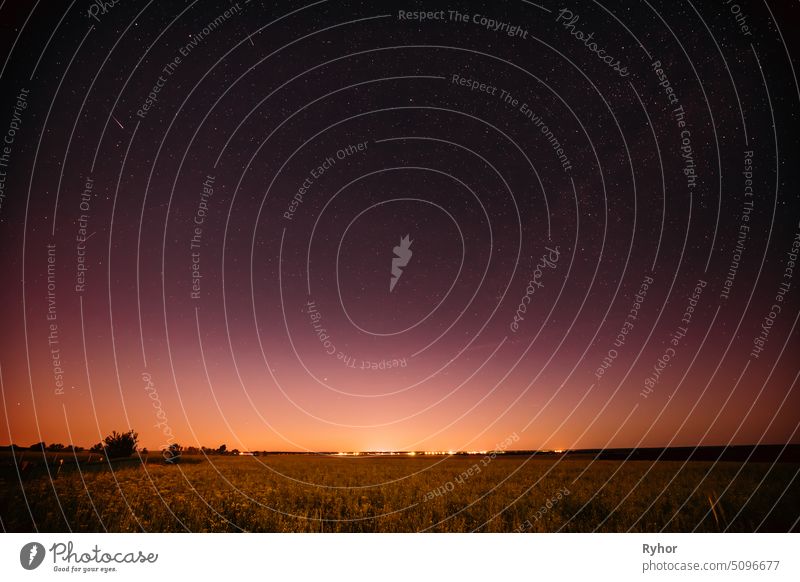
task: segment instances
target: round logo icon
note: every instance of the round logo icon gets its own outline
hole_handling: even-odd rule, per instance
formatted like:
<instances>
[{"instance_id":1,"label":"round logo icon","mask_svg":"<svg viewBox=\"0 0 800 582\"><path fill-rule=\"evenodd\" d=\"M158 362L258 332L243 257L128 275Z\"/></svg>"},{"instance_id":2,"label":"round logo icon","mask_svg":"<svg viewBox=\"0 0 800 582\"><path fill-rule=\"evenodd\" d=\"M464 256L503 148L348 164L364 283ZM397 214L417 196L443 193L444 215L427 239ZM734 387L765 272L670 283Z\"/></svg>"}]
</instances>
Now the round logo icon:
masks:
<instances>
[{"instance_id":1,"label":"round logo icon","mask_svg":"<svg viewBox=\"0 0 800 582\"><path fill-rule=\"evenodd\" d=\"M44 546L37 542L30 542L23 546L20 552L20 562L23 568L27 570L33 570L40 566L44 559L46 552Z\"/></svg>"}]
</instances>

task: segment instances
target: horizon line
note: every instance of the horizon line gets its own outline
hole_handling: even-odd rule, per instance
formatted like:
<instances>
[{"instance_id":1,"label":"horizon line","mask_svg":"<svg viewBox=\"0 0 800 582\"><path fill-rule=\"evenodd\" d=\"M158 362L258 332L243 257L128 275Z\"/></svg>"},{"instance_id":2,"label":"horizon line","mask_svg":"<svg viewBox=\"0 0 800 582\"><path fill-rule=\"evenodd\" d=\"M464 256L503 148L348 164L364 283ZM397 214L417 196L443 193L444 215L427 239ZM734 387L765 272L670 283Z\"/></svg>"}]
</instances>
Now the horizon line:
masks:
<instances>
[{"instance_id":1,"label":"horizon line","mask_svg":"<svg viewBox=\"0 0 800 582\"><path fill-rule=\"evenodd\" d=\"M483 455L492 454L496 455L527 454L535 453L546 454L561 454L585 452L655 450L730 448L789 447L800 446L800 442L782 443L728 444L700 445L613 447L592 447L556 449L498 449L476 450L347 450L343 451L331 450L286 450L250 449L241 451L236 448L225 450L223 454L233 454L233 450L240 454L257 453L313 455L354 456L360 455L409 456L424 456ZM21 446L13 443L0 445L0 450L10 450L14 449L22 451L40 450L27 446ZM192 445L181 447L181 452L186 452L188 448L196 448L198 453L209 452L218 454L219 449ZM73 452L75 445L66 445L55 451L46 449L49 445L45 445L43 452ZM141 447L133 451L140 453L145 450L152 452L165 450L169 447L155 448ZM76 446L83 450L74 452L92 452L90 447Z\"/></svg>"}]
</instances>

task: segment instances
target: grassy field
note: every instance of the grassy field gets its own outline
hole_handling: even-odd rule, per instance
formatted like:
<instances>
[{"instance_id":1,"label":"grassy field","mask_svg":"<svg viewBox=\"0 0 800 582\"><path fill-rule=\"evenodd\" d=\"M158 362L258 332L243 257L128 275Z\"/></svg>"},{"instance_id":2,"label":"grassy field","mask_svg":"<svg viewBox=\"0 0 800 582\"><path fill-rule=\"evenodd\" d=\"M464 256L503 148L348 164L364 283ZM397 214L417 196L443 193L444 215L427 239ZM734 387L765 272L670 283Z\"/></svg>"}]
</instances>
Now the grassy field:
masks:
<instances>
[{"instance_id":1,"label":"grassy field","mask_svg":"<svg viewBox=\"0 0 800 582\"><path fill-rule=\"evenodd\" d=\"M96 456L90 463L84 453L79 470L72 455L48 455L49 464L28 462L19 475L10 455L3 457L0 475L0 517L4 531L62 531L323 532L514 532L735 531L740 532L797 530L800 501L799 465L794 463L761 464L659 461L594 461L590 459L532 459L510 456L487 460L477 457L332 457L281 455L258 457L184 456L179 465L165 465L153 454L144 465L137 458L114 462L112 470Z\"/></svg>"}]
</instances>

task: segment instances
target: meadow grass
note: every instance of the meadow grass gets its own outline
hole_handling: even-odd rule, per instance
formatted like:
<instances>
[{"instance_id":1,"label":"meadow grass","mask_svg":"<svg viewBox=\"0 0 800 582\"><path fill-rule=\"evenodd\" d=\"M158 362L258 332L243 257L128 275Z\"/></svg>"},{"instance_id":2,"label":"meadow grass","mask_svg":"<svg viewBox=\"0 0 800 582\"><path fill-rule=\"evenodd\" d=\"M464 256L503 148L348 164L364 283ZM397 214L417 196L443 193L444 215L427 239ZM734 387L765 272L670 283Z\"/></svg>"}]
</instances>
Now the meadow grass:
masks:
<instances>
[{"instance_id":1,"label":"meadow grass","mask_svg":"<svg viewBox=\"0 0 800 582\"><path fill-rule=\"evenodd\" d=\"M64 469L52 481L41 468L23 475L24 495L15 469L2 471L0 515L5 531L222 532L469 532L535 532L778 531L792 531L800 514L800 484L796 478L800 465L793 463L728 463L656 461L593 461L589 459L532 459L510 455L482 463L480 457L337 457L278 455L259 457L183 457L180 464L168 466L152 455L145 465L134 459L113 464L113 471L103 462Z\"/></svg>"}]
</instances>

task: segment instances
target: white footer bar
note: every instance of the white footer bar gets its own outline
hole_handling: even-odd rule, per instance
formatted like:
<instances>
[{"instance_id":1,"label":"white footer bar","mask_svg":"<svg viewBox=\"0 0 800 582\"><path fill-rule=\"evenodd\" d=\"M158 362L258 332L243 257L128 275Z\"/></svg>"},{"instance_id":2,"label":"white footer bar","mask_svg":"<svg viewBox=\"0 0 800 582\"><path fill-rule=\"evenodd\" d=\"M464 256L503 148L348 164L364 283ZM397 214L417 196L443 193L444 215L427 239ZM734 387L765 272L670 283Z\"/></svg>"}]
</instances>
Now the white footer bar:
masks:
<instances>
[{"instance_id":1,"label":"white footer bar","mask_svg":"<svg viewBox=\"0 0 800 582\"><path fill-rule=\"evenodd\" d=\"M241 580L343 581L352 582L453 580L457 581L566 580L675 580L800 581L800 538L795 534L46 534L4 534L0 536L0 569L5 580L107 580L111 581L174 580Z\"/></svg>"}]
</instances>

